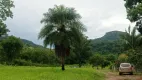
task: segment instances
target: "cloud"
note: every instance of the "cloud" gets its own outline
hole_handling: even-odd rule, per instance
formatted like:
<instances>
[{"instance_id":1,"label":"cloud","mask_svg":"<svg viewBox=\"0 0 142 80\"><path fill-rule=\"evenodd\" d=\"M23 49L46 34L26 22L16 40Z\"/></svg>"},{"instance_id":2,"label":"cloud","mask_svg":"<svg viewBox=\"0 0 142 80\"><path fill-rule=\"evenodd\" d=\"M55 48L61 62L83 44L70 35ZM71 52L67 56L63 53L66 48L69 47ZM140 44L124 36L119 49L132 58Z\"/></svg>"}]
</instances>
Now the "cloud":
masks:
<instances>
[{"instance_id":1,"label":"cloud","mask_svg":"<svg viewBox=\"0 0 142 80\"><path fill-rule=\"evenodd\" d=\"M102 0L14 0L15 8L13 9L14 17L13 19L10 19L6 21L6 23L11 32L10 31L9 35L15 35L15 36L30 40L38 44L42 44L42 40L38 40L37 38L41 28L42 28L42 23L41 25L40 21L43 17L43 13L47 12L49 8L53 8L55 4L58 5L62 4L68 7L74 7L77 11L82 17L81 21L85 24L88 31L84 33L92 39L100 37L104 35L105 33L106 32L114 30L118 30L122 31L126 29L124 28L127 28L129 24L129 22L126 18L126 11L124 5L124 1L122 0L106 0L108 1Z\"/></svg>"},{"instance_id":2,"label":"cloud","mask_svg":"<svg viewBox=\"0 0 142 80\"><path fill-rule=\"evenodd\" d=\"M104 20L102 20L102 26L111 27L115 25L116 24L130 24L130 22L122 17L118 15L116 15L109 18Z\"/></svg>"}]
</instances>

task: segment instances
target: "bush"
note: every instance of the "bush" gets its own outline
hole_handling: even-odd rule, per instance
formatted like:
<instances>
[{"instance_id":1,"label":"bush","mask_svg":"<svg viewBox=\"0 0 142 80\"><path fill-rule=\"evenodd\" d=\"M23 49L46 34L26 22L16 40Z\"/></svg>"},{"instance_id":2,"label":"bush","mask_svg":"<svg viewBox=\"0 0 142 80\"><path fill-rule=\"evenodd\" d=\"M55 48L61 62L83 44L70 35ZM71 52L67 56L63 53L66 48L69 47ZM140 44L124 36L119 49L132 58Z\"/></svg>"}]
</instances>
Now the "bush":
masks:
<instances>
[{"instance_id":1,"label":"bush","mask_svg":"<svg viewBox=\"0 0 142 80\"><path fill-rule=\"evenodd\" d=\"M23 59L16 59L13 61L13 65L20 66L31 66L44 67L52 67L59 66L59 64L53 64L55 65L51 64L44 64L36 63L32 63L32 61L28 60L30 61L27 61Z\"/></svg>"},{"instance_id":2,"label":"bush","mask_svg":"<svg viewBox=\"0 0 142 80\"><path fill-rule=\"evenodd\" d=\"M103 56L99 54L96 54L92 56L89 61L90 61L90 64L92 64L92 67L97 66L97 67L101 65L104 60Z\"/></svg>"},{"instance_id":3,"label":"bush","mask_svg":"<svg viewBox=\"0 0 142 80\"><path fill-rule=\"evenodd\" d=\"M118 60L121 64L122 63L128 62L128 55L123 53L124 54L120 54L118 58Z\"/></svg>"},{"instance_id":4,"label":"bush","mask_svg":"<svg viewBox=\"0 0 142 80\"><path fill-rule=\"evenodd\" d=\"M23 59L15 59L13 62L14 65L23 66L32 66L34 64L30 61L27 61Z\"/></svg>"},{"instance_id":5,"label":"bush","mask_svg":"<svg viewBox=\"0 0 142 80\"><path fill-rule=\"evenodd\" d=\"M141 71L142 73L142 66L141 68L142 64L142 50L141 52L142 48L138 48L134 50L130 50L126 52L130 54L128 54L129 58L128 56L128 61L133 64L134 64L135 68L137 71Z\"/></svg>"},{"instance_id":6,"label":"bush","mask_svg":"<svg viewBox=\"0 0 142 80\"><path fill-rule=\"evenodd\" d=\"M27 61L31 61L32 63L45 64L52 65L56 65L59 61L54 52L51 50L44 48L40 48L26 47L26 49L25 47L20 55L22 56L19 58L26 60Z\"/></svg>"}]
</instances>

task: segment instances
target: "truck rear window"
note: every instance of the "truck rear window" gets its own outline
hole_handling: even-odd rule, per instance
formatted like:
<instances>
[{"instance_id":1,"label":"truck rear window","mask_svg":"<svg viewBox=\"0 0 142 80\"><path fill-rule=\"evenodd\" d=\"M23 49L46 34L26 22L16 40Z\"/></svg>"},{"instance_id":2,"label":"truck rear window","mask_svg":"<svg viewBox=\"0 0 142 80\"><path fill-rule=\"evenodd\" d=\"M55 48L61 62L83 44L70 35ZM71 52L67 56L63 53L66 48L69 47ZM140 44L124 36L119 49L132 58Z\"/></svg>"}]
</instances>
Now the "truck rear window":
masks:
<instances>
[{"instance_id":1,"label":"truck rear window","mask_svg":"<svg viewBox=\"0 0 142 80\"><path fill-rule=\"evenodd\" d=\"M132 65L128 64L121 64L122 67L130 67Z\"/></svg>"}]
</instances>

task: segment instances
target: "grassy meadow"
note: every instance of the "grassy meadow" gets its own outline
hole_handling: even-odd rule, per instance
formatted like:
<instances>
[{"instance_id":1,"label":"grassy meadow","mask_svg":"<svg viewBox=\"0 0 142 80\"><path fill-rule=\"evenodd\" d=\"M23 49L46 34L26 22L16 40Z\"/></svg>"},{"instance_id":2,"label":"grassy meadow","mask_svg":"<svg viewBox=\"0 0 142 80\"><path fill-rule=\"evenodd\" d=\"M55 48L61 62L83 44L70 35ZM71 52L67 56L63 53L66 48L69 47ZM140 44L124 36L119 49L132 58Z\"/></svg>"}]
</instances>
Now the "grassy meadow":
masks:
<instances>
[{"instance_id":1,"label":"grassy meadow","mask_svg":"<svg viewBox=\"0 0 142 80\"><path fill-rule=\"evenodd\" d=\"M28 67L22 66L24 67L4 66L0 66L0 80L104 80L105 75L104 74L99 72L94 69L90 68L76 68L66 67L66 70L64 71L61 70L60 67Z\"/></svg>"}]
</instances>

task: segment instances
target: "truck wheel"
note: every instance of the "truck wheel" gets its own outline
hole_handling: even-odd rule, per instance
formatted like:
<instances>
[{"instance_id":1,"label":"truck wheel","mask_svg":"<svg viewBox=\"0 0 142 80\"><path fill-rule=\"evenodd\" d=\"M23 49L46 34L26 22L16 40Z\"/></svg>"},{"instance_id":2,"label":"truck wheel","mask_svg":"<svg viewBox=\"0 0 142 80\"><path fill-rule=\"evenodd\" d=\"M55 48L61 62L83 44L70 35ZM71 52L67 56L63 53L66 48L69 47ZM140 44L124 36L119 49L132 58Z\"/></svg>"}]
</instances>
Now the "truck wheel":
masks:
<instances>
[{"instance_id":1,"label":"truck wheel","mask_svg":"<svg viewBox=\"0 0 142 80\"><path fill-rule=\"evenodd\" d=\"M119 75L122 75L121 71L120 73L119 71Z\"/></svg>"},{"instance_id":2,"label":"truck wheel","mask_svg":"<svg viewBox=\"0 0 142 80\"><path fill-rule=\"evenodd\" d=\"M133 75L133 72L131 72L130 75Z\"/></svg>"}]
</instances>

